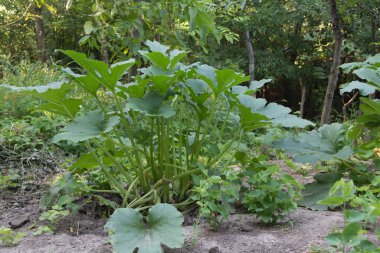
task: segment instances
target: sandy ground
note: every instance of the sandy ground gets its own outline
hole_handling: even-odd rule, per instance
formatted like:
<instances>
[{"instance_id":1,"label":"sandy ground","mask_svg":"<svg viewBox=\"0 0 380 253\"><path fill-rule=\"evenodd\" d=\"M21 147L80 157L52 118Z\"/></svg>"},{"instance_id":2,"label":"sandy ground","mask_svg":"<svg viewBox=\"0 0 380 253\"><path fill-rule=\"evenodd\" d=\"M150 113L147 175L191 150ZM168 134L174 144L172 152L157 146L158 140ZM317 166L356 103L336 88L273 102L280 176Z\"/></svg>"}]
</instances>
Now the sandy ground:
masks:
<instances>
[{"instance_id":1,"label":"sandy ground","mask_svg":"<svg viewBox=\"0 0 380 253\"><path fill-rule=\"evenodd\" d=\"M244 214L235 214L222 224L219 230L215 232L209 230L204 226L185 226L186 243L183 249L165 251L173 253L246 253L281 253L292 252L297 253L308 252L311 246L324 246L323 238L333 229L342 225L342 216L340 212L318 212L300 208L290 215L287 221L273 226L265 226L257 222L252 215ZM28 218L24 225L17 230L28 234L19 245L12 247L0 247L0 253L78 253L112 253L111 247L103 230L104 220L91 218L89 214L75 216L62 221L55 235L32 236L28 228L38 216L38 209L36 205L32 205L21 208L15 208L11 211L9 210L0 214L0 226L6 225L10 222L16 222Z\"/></svg>"},{"instance_id":2,"label":"sandy ground","mask_svg":"<svg viewBox=\"0 0 380 253\"><path fill-rule=\"evenodd\" d=\"M342 226L343 221L341 212L313 211L299 207L295 212L289 215L282 223L272 226L265 226L260 223L251 214L235 214L222 224L218 231L209 231L206 225L196 225L184 227L186 240L185 245L182 249L170 250L164 250L169 253L285 253L289 252L300 253L310 252L310 248L314 246L321 247L325 246L324 237L334 229ZM41 194L36 195L30 194L9 194L0 192L0 226L19 225L16 230L28 234L19 245L12 247L0 247L0 253L112 253L112 248L108 241L107 235L103 229L106 220L98 217L100 211L90 206L78 214L65 218L58 223L57 229L54 235L33 236L30 227L37 222L40 214L38 203ZM292 173L302 184L313 182L312 175L304 176ZM289 174L291 171L283 161L274 161L273 163L278 165Z\"/></svg>"}]
</instances>

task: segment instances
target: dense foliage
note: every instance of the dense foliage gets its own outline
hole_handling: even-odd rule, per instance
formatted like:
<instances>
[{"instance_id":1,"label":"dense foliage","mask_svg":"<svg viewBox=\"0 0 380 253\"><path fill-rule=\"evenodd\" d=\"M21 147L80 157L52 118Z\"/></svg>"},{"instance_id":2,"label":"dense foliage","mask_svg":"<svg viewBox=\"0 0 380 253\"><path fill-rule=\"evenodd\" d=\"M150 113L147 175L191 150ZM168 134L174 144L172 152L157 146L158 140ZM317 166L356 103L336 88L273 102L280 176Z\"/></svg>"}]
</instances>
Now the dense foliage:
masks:
<instances>
[{"instance_id":1,"label":"dense foliage","mask_svg":"<svg viewBox=\"0 0 380 253\"><path fill-rule=\"evenodd\" d=\"M182 212L196 209L200 219L206 221L215 230L236 210L254 214L256 219L269 224L281 221L299 205L318 210L342 209L345 226L325 237L329 247L314 252L378 252L378 247L363 234L369 231L380 237L376 222L380 215L379 191L380 143L379 121L380 105L376 98L380 85L380 60L378 35L380 24L379 0L288 0L277 2L266 0L186 0L174 1L66 0L3 0L0 5L0 195L21 191L46 190L39 207L44 210L39 219L42 225L34 228L34 235L54 232L60 220L80 210L89 203L97 203L109 219L105 227L116 252L163 252L162 245L174 248L182 247L184 242ZM0 230L0 243L6 246L16 245L25 235L2 226ZM303 186L291 176L303 170L302 163L314 168L313 182ZM271 158L281 159L286 157L291 173L272 163ZM45 187L37 181L49 181L49 188ZM53 182L48 178L58 173Z\"/></svg>"}]
</instances>

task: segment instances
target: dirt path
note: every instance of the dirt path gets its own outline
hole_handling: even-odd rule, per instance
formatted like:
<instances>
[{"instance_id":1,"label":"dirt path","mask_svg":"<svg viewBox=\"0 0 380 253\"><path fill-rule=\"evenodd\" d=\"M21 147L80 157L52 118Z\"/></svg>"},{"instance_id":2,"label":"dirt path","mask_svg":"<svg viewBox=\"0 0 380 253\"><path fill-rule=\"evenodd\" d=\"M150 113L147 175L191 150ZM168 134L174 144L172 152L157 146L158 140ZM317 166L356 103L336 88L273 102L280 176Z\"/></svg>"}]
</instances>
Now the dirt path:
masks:
<instances>
[{"instance_id":1,"label":"dirt path","mask_svg":"<svg viewBox=\"0 0 380 253\"><path fill-rule=\"evenodd\" d=\"M300 253L307 252L312 245L319 246L324 244L323 237L328 234L331 230L341 225L343 220L340 212L318 212L300 208L289 216L289 221L273 226L264 226L256 222L252 215L242 214L236 214L231 216L229 220L223 223L219 231L215 232L209 231L203 226L189 226L185 227L186 241L186 246L180 250L170 250L167 252L176 253L216 253L220 252L225 253L284 253L289 252ZM35 216L34 212L35 208L27 207L7 214L3 213L0 217L0 226L5 225L12 219L23 214L30 213L32 218L18 231L24 231L29 234L18 246L10 248L0 247L0 253L83 253L112 253L111 246L107 243L107 236L102 231L102 221L86 220L82 217L65 222L74 224L78 223L88 227L97 226L94 230L85 229L66 233L59 231L54 235L44 235L35 237L26 229L31 223Z\"/></svg>"}]
</instances>

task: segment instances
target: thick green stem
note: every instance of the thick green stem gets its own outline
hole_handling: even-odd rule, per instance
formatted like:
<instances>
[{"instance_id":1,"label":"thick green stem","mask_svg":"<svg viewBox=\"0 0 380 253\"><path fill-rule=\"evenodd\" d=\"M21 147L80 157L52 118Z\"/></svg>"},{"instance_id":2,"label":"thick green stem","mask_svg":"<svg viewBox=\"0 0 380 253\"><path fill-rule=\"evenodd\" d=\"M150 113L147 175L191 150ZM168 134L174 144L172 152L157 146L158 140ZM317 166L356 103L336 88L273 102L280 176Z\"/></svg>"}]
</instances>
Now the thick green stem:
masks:
<instances>
[{"instance_id":1,"label":"thick green stem","mask_svg":"<svg viewBox=\"0 0 380 253\"><path fill-rule=\"evenodd\" d=\"M222 124L222 129L221 127L220 135L218 141L219 144L224 136L224 133L226 128L229 117L229 116L231 112L232 107L230 106L226 115Z\"/></svg>"},{"instance_id":2,"label":"thick green stem","mask_svg":"<svg viewBox=\"0 0 380 253\"><path fill-rule=\"evenodd\" d=\"M218 156L213 159L212 159L207 163L207 167L210 167L219 161L220 158L223 157L226 152L230 149L232 145L241 133L241 126L235 134L233 138L222 151ZM239 146L242 136L240 136L239 141Z\"/></svg>"},{"instance_id":3,"label":"thick green stem","mask_svg":"<svg viewBox=\"0 0 380 253\"><path fill-rule=\"evenodd\" d=\"M127 120L124 114L124 111L119 100L118 96L114 93L113 92L114 99L120 114L121 119L127 131L132 146L135 151L134 152L135 158L136 156L136 161L139 172L138 171L138 176L141 184L144 191L148 190L146 179L144 176L142 164L139 154L137 150L137 146L134 139L132 130L130 126L130 124Z\"/></svg>"},{"instance_id":4,"label":"thick green stem","mask_svg":"<svg viewBox=\"0 0 380 253\"><path fill-rule=\"evenodd\" d=\"M91 146L89 142L90 141L86 141L86 145L93 157L97 162L99 164L102 171L109 182L112 185L124 196L126 194L126 190L123 187L113 176L108 170L108 169L98 157L95 151Z\"/></svg>"},{"instance_id":5,"label":"thick green stem","mask_svg":"<svg viewBox=\"0 0 380 253\"><path fill-rule=\"evenodd\" d=\"M98 148L100 148L106 155L115 165L120 171L124 176L127 179L128 183L131 183L131 177L126 168L116 160L116 159L107 149L102 146L98 144L97 143Z\"/></svg>"},{"instance_id":6,"label":"thick green stem","mask_svg":"<svg viewBox=\"0 0 380 253\"><path fill-rule=\"evenodd\" d=\"M130 195L130 194L135 187L137 182L138 182L138 178L136 178L129 187L125 195L124 194L123 202L122 206L124 207L127 206L127 202Z\"/></svg>"},{"instance_id":7,"label":"thick green stem","mask_svg":"<svg viewBox=\"0 0 380 253\"><path fill-rule=\"evenodd\" d=\"M218 99L218 95L215 95L215 97L211 107L210 116L209 114L208 119L206 125L202 134L202 137L200 141L199 140L195 142L196 148L195 152L192 155L192 163L194 160L194 156L196 160L197 159L198 159L201 147L202 147L210 128L212 123L212 120L214 116L217 104ZM200 130L199 125L200 127L201 121L199 120L198 128L197 130L197 134L199 134Z\"/></svg>"},{"instance_id":8,"label":"thick green stem","mask_svg":"<svg viewBox=\"0 0 380 253\"><path fill-rule=\"evenodd\" d=\"M109 190L91 189L93 188L85 188L85 192L86 191L97 193L103 193L116 194L120 194L120 192L119 191Z\"/></svg>"}]
</instances>

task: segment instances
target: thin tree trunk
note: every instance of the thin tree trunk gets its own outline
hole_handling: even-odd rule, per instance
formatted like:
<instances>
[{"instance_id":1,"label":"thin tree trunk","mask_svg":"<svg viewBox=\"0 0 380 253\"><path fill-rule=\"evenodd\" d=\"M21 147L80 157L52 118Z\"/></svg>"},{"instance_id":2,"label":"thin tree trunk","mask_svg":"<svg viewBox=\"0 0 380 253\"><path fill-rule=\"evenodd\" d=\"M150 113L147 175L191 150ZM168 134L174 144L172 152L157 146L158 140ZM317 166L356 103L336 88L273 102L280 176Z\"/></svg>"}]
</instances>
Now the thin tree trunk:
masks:
<instances>
[{"instance_id":1,"label":"thin tree trunk","mask_svg":"<svg viewBox=\"0 0 380 253\"><path fill-rule=\"evenodd\" d=\"M43 7L34 6L35 22L35 29L37 46L39 51L39 58L42 62L46 62L47 60L47 54L45 36L45 32L43 22Z\"/></svg>"},{"instance_id":2,"label":"thin tree trunk","mask_svg":"<svg viewBox=\"0 0 380 253\"><path fill-rule=\"evenodd\" d=\"M372 17L371 26L371 31L372 43L377 43L378 41L378 23L377 17ZM379 46L377 44L373 44L373 54L376 54L378 52Z\"/></svg>"},{"instance_id":3,"label":"thin tree trunk","mask_svg":"<svg viewBox=\"0 0 380 253\"><path fill-rule=\"evenodd\" d=\"M138 68L136 64L132 66L129 71L129 76L136 76L138 73ZM140 32L137 28L138 27L134 27L132 30L132 38L138 39L141 35ZM136 62L140 59L139 54L135 54L134 57L136 61ZM143 17L141 16L140 15L139 19L143 25ZM134 0L135 3L139 3L143 0Z\"/></svg>"},{"instance_id":4,"label":"thin tree trunk","mask_svg":"<svg viewBox=\"0 0 380 253\"><path fill-rule=\"evenodd\" d=\"M342 42L342 37L340 20L337 8L336 0L329 0L331 12L331 20L334 32L335 45L334 49L333 62L330 72L327 89L326 92L323 107L321 118L321 125L327 124L330 122L330 118L333 100L335 91L337 87L341 54Z\"/></svg>"},{"instance_id":5,"label":"thin tree trunk","mask_svg":"<svg viewBox=\"0 0 380 253\"><path fill-rule=\"evenodd\" d=\"M306 95L307 93L307 87L304 83L302 78L300 78L299 81L301 88L301 93L300 110L300 117L303 118L304 118L305 110Z\"/></svg>"},{"instance_id":6,"label":"thin tree trunk","mask_svg":"<svg viewBox=\"0 0 380 253\"><path fill-rule=\"evenodd\" d=\"M255 58L254 51L252 43L249 32L249 30L248 29L245 33L244 31L244 38L246 46L248 53L249 66L248 73L250 77L250 82L254 81L255 80L254 76L255 64Z\"/></svg>"},{"instance_id":7,"label":"thin tree trunk","mask_svg":"<svg viewBox=\"0 0 380 253\"><path fill-rule=\"evenodd\" d=\"M100 55L101 60L106 63L109 63L109 54L106 44L106 39L104 35L101 37L103 37L101 42Z\"/></svg>"}]
</instances>

